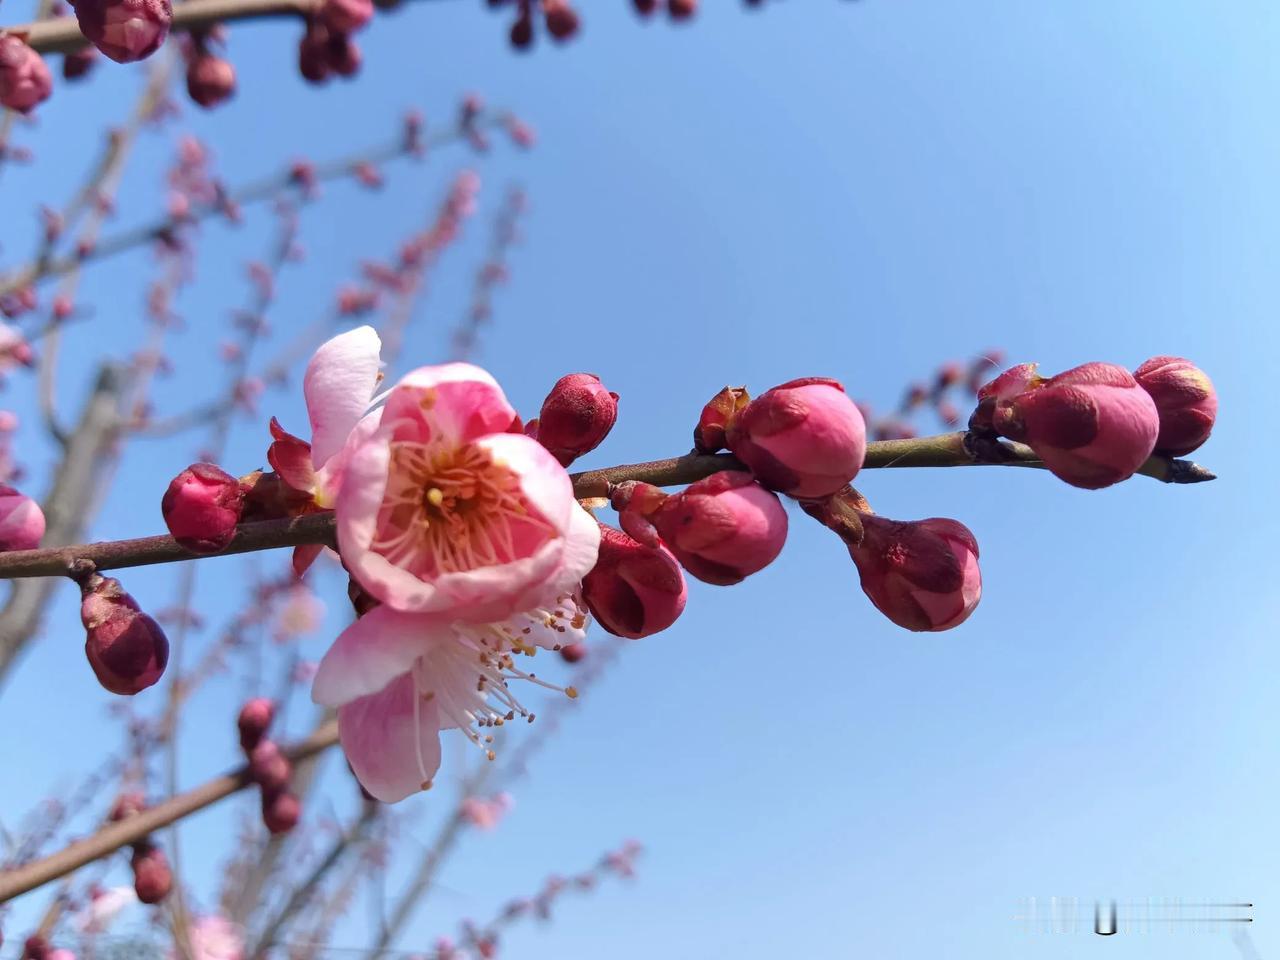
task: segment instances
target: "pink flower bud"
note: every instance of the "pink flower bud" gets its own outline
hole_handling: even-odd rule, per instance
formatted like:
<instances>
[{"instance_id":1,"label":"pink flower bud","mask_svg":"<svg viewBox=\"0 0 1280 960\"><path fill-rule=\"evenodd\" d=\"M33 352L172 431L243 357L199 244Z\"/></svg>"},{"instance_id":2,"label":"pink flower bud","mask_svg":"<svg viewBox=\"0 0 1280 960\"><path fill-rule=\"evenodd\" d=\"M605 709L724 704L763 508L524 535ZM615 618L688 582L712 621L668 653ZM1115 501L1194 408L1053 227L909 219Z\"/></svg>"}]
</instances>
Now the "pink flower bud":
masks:
<instances>
[{"instance_id":1,"label":"pink flower bud","mask_svg":"<svg viewBox=\"0 0 1280 960\"><path fill-rule=\"evenodd\" d=\"M1186 359L1159 355L1144 362L1133 374L1138 383L1153 398L1159 417L1159 431L1154 451L1167 456L1183 456L1197 449L1208 439L1215 422L1218 403L1214 386L1206 374Z\"/></svg>"},{"instance_id":2,"label":"pink flower bud","mask_svg":"<svg viewBox=\"0 0 1280 960\"><path fill-rule=\"evenodd\" d=\"M561 657L566 663L575 664L582 661L588 655L588 649L586 643L576 642L561 647L559 651Z\"/></svg>"},{"instance_id":3,"label":"pink flower bud","mask_svg":"<svg viewBox=\"0 0 1280 960\"><path fill-rule=\"evenodd\" d=\"M167 37L172 19L171 0L74 0L75 12L82 34L106 56L119 63L128 63L147 58L159 48Z\"/></svg>"},{"instance_id":4,"label":"pink flower bud","mask_svg":"<svg viewBox=\"0 0 1280 960\"><path fill-rule=\"evenodd\" d=\"M295 795L285 790L274 792L262 792L262 812L264 824L270 833L279 835L290 831L299 823L301 812L301 803Z\"/></svg>"},{"instance_id":5,"label":"pink flower bud","mask_svg":"<svg viewBox=\"0 0 1280 960\"><path fill-rule=\"evenodd\" d=\"M893 521L870 514L862 514L863 537L861 543L848 549L857 566L863 590L880 612L896 624L912 631L942 631L956 626L966 620L981 599L981 576L978 561L978 546L971 532L958 521L938 518L909 522Z\"/></svg>"},{"instance_id":6,"label":"pink flower bud","mask_svg":"<svg viewBox=\"0 0 1280 960\"><path fill-rule=\"evenodd\" d=\"M580 25L578 14L565 0L544 0L543 4L545 20L548 31L555 40L562 41L569 39L577 33Z\"/></svg>"},{"instance_id":7,"label":"pink flower bud","mask_svg":"<svg viewBox=\"0 0 1280 960\"><path fill-rule=\"evenodd\" d=\"M87 632L85 649L88 660L102 686L110 692L132 696L160 680L168 660L169 646L164 632L152 618L141 611L137 603L122 587L118 580L92 574L81 583L81 620Z\"/></svg>"},{"instance_id":8,"label":"pink flower bud","mask_svg":"<svg viewBox=\"0 0 1280 960\"><path fill-rule=\"evenodd\" d=\"M22 113L28 113L51 94L52 80L49 69L40 55L21 38L12 34L0 34L0 105Z\"/></svg>"},{"instance_id":9,"label":"pink flower bud","mask_svg":"<svg viewBox=\"0 0 1280 960\"><path fill-rule=\"evenodd\" d=\"M327 55L330 68L335 73L344 78L349 78L358 73L362 64L362 54L359 47L352 37L346 34L332 34L327 45Z\"/></svg>"},{"instance_id":10,"label":"pink flower bud","mask_svg":"<svg viewBox=\"0 0 1280 960\"><path fill-rule=\"evenodd\" d=\"M1159 416L1154 401L1127 370L1113 364L1092 361L1048 379L1038 377L1034 363L1014 368L981 389L979 412L989 405L992 430L1005 437L1027 443L1057 477L1072 485L1088 489L1103 488L1131 477L1152 453L1159 428Z\"/></svg>"},{"instance_id":11,"label":"pink flower bud","mask_svg":"<svg viewBox=\"0 0 1280 960\"><path fill-rule=\"evenodd\" d=\"M45 518L39 505L31 498L26 496L7 484L0 483L0 551L36 549L45 531Z\"/></svg>"},{"instance_id":12,"label":"pink flower bud","mask_svg":"<svg viewBox=\"0 0 1280 960\"><path fill-rule=\"evenodd\" d=\"M25 941L21 960L47 960L50 948L46 938L37 934L29 937Z\"/></svg>"},{"instance_id":13,"label":"pink flower bud","mask_svg":"<svg viewBox=\"0 0 1280 960\"><path fill-rule=\"evenodd\" d=\"M637 12L642 16L650 16L657 8L659 0L633 0L633 6Z\"/></svg>"},{"instance_id":14,"label":"pink flower bud","mask_svg":"<svg viewBox=\"0 0 1280 960\"><path fill-rule=\"evenodd\" d=\"M250 751L249 766L250 778L268 792L277 792L287 787L292 775L292 764L273 740L262 740Z\"/></svg>"},{"instance_id":15,"label":"pink flower bud","mask_svg":"<svg viewBox=\"0 0 1280 960\"><path fill-rule=\"evenodd\" d=\"M583 596L591 612L607 632L636 640L670 627L685 609L687 587L679 565L672 554L662 546L646 547L615 528L601 525L601 537L597 565L582 579Z\"/></svg>"},{"instance_id":16,"label":"pink flower bud","mask_svg":"<svg viewBox=\"0 0 1280 960\"><path fill-rule=\"evenodd\" d=\"M727 444L734 454L745 463L763 485L800 499L817 498L833 494L849 483L861 468L865 454L865 425L862 415L837 381L820 378L805 378L775 387L751 402L727 429Z\"/></svg>"},{"instance_id":17,"label":"pink flower bud","mask_svg":"<svg viewBox=\"0 0 1280 960\"><path fill-rule=\"evenodd\" d=\"M665 543L687 571L700 580L717 585L731 585L764 568L778 556L786 539L788 524L786 512L777 496L756 483L750 474L739 471L721 471L691 485L681 493L668 497L651 519Z\"/></svg>"},{"instance_id":18,"label":"pink flower bud","mask_svg":"<svg viewBox=\"0 0 1280 960\"><path fill-rule=\"evenodd\" d=\"M697 13L697 0L668 0L668 11L670 18L674 21L683 21L691 18Z\"/></svg>"},{"instance_id":19,"label":"pink flower bud","mask_svg":"<svg viewBox=\"0 0 1280 960\"><path fill-rule=\"evenodd\" d=\"M331 73L329 47L330 33L319 21L311 20L308 24L307 28L299 43L299 71L306 81L313 84L322 84L328 80Z\"/></svg>"},{"instance_id":20,"label":"pink flower bud","mask_svg":"<svg viewBox=\"0 0 1280 960\"><path fill-rule=\"evenodd\" d=\"M162 500L161 506L166 526L177 541L187 549L201 553L217 552L227 546L233 538L244 510L244 495L239 481L212 463L196 463L181 472L170 484Z\"/></svg>"},{"instance_id":21,"label":"pink flower bud","mask_svg":"<svg viewBox=\"0 0 1280 960\"><path fill-rule=\"evenodd\" d=\"M735 418L746 408L750 401L750 397L745 387L730 387L726 386L704 406L694 433L695 448L702 453L716 453L726 447L726 431Z\"/></svg>"},{"instance_id":22,"label":"pink flower bud","mask_svg":"<svg viewBox=\"0 0 1280 960\"><path fill-rule=\"evenodd\" d=\"M558 380L543 403L538 420L537 439L564 466L598 446L610 432L617 418L618 395L607 390L594 374L579 373L565 376Z\"/></svg>"},{"instance_id":23,"label":"pink flower bud","mask_svg":"<svg viewBox=\"0 0 1280 960\"><path fill-rule=\"evenodd\" d=\"M234 94L236 87L236 74L233 65L225 59L206 52L195 56L188 65L186 81L189 95L193 101L202 107L208 109L223 103Z\"/></svg>"},{"instance_id":24,"label":"pink flower bud","mask_svg":"<svg viewBox=\"0 0 1280 960\"><path fill-rule=\"evenodd\" d=\"M260 744L274 717L274 704L270 699L258 697L246 702L238 715L237 722L241 747L246 753L250 753Z\"/></svg>"},{"instance_id":25,"label":"pink flower bud","mask_svg":"<svg viewBox=\"0 0 1280 960\"><path fill-rule=\"evenodd\" d=\"M325 0L319 11L319 17L332 33L339 34L349 34L365 26L373 16L374 8L372 0Z\"/></svg>"},{"instance_id":26,"label":"pink flower bud","mask_svg":"<svg viewBox=\"0 0 1280 960\"><path fill-rule=\"evenodd\" d=\"M139 901L148 904L156 904L167 897L172 887L172 874L166 858L162 850L148 842L143 842L135 845L131 863L134 874L134 885Z\"/></svg>"}]
</instances>

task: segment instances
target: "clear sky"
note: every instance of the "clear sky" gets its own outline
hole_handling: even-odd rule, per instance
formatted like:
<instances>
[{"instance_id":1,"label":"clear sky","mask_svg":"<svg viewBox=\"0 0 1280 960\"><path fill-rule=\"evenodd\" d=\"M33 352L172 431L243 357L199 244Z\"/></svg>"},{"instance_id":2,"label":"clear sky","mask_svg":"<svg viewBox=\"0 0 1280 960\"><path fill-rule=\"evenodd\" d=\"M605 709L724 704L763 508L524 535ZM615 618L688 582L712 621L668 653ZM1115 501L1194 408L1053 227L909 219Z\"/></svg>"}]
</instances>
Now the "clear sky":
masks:
<instances>
[{"instance_id":1,"label":"clear sky","mask_svg":"<svg viewBox=\"0 0 1280 960\"><path fill-rule=\"evenodd\" d=\"M1020 898L1057 896L1252 901L1260 956L1280 956L1277 863L1277 625L1274 427L1280 136L1276 118L1280 8L1271 2L771 1L757 14L714 0L690 27L637 23L622 0L583 0L584 35L571 46L515 57L504 43L505 20L469 3L417 3L373 23L361 79L317 94L294 76L294 24L239 25L230 34L242 92L225 110L188 118L232 184L276 169L302 151L322 159L378 139L408 104L442 118L467 89L524 114L540 132L536 150L469 158L456 149L391 170L384 195L337 185L302 220L309 260L286 275L272 320L280 334L314 320L359 259L384 255L433 208L451 172L471 162L484 180L480 214L442 264L408 341L413 364L443 357L506 183L523 182L533 205L479 356L528 416L561 373L594 370L622 397L619 426L586 467L683 453L700 404L726 381L760 389L800 375L834 376L872 404L890 405L905 382L994 346L1055 371L1095 358L1134 366L1152 354L1185 354L1211 373L1221 395L1221 425L1196 458L1220 473L1216 483L1176 489L1141 478L1101 493L1074 490L1035 470L877 472L858 484L879 512L894 517L952 516L970 525L982 547L985 598L965 626L940 636L903 633L871 609L837 540L796 512L787 549L776 565L734 589L691 584L688 612L671 631L633 644L513 792L518 806L497 833L467 838L401 947L420 950L464 913L478 917L631 836L647 844L637 880L564 905L554 924L508 934L512 957L833 957L971 960L1239 957L1228 935L1031 936L1013 918ZM0 821L7 825L118 742L82 656L73 595L63 592L45 634L0 697ZM90 160L97 126L123 116L140 76L104 68L87 88L56 92L32 141L41 163L0 176L4 262L19 260L34 235L34 200L60 200ZM242 229L205 228L199 286L179 305L189 324L157 401L178 409L212 389L210 351L244 293L240 262L267 249L267 217L259 209ZM74 410L82 372L105 350L136 341L148 253L90 271L84 297L98 311L71 339L59 395ZM200 444L198 437L134 448L92 533L103 538L159 532L159 495ZM185 737L180 780L190 786L235 762L230 713L254 680L239 669L195 699ZM170 138L151 134L125 186L121 224L158 211ZM236 816L229 804L183 829L196 889L207 891ZM30 378L16 377L1 398L26 420L20 449L39 491L51 456L36 430ZM243 600L243 564L216 560L201 571L200 600L214 623ZM386 882L393 893L449 795L416 797ZM226 465L239 473L262 463L265 424L241 422ZM175 571L154 569L124 580L149 609L169 603ZM315 658L344 620L342 582L328 576L329 624L304 647ZM377 905L363 894L334 943L361 946ZM274 393L262 405L299 431L305 423L299 396ZM29 900L6 921L7 953L36 904ZM351 807L332 760L333 806ZM289 729L305 730L309 710L297 703Z\"/></svg>"}]
</instances>

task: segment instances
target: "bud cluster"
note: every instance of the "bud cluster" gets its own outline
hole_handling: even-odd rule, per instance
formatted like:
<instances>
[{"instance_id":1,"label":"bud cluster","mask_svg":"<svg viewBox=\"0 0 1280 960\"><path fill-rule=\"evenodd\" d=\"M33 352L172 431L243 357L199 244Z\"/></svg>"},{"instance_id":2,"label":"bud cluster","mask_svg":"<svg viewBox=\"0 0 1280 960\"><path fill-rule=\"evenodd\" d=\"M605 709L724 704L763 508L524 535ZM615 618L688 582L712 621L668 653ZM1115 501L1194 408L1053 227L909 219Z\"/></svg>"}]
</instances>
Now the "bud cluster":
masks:
<instances>
[{"instance_id":1,"label":"bud cluster","mask_svg":"<svg viewBox=\"0 0 1280 960\"><path fill-rule=\"evenodd\" d=\"M527 50L533 45L536 33L536 15L539 14L546 31L553 41L560 43L566 42L577 34L581 23L578 14L567 0L489 0L490 7L515 6L516 18L512 23L509 32L509 39L512 47L518 50Z\"/></svg>"},{"instance_id":2,"label":"bud cluster","mask_svg":"<svg viewBox=\"0 0 1280 960\"><path fill-rule=\"evenodd\" d=\"M263 823L272 834L287 833L295 827L301 815L300 801L290 788L293 771L292 763L275 742L266 736L275 714L274 704L266 698L254 698L245 703L237 718L240 746L247 759L250 779L260 787Z\"/></svg>"}]
</instances>

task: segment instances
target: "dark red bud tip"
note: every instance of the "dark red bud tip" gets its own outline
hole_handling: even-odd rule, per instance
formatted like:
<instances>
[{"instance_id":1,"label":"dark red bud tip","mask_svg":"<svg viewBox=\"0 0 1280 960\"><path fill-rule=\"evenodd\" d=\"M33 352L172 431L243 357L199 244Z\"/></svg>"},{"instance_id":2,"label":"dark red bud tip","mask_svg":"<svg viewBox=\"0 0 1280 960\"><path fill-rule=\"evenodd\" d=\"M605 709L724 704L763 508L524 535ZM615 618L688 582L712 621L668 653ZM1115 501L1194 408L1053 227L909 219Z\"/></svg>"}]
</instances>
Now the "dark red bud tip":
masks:
<instances>
[{"instance_id":1,"label":"dark red bud tip","mask_svg":"<svg viewBox=\"0 0 1280 960\"><path fill-rule=\"evenodd\" d=\"M188 94L195 103L204 108L210 109L226 101L234 94L236 87L236 75L234 67L228 60L204 52L196 57L189 64L186 78Z\"/></svg>"},{"instance_id":2,"label":"dark red bud tip","mask_svg":"<svg viewBox=\"0 0 1280 960\"><path fill-rule=\"evenodd\" d=\"M293 794L284 790L271 792L264 790L262 797L262 812L264 824L270 833L278 835L291 831L299 822L301 814L301 805L299 799Z\"/></svg>"},{"instance_id":3,"label":"dark red bud tip","mask_svg":"<svg viewBox=\"0 0 1280 960\"><path fill-rule=\"evenodd\" d=\"M292 765L273 740L261 740L251 751L249 759L249 777L266 792L278 792L287 787L292 775Z\"/></svg>"},{"instance_id":4,"label":"dark red bud tip","mask_svg":"<svg viewBox=\"0 0 1280 960\"><path fill-rule=\"evenodd\" d=\"M274 703L266 698L254 698L245 703L238 716L237 722L241 747L248 754L258 746L274 718Z\"/></svg>"},{"instance_id":5,"label":"dark red bud tip","mask_svg":"<svg viewBox=\"0 0 1280 960\"><path fill-rule=\"evenodd\" d=\"M166 636L154 619L142 612L132 597L123 590L118 580L93 574L82 583L81 618L87 632L85 649L88 660L102 687L119 695L133 695L158 682L168 661L169 647Z\"/></svg>"},{"instance_id":6,"label":"dark red bud tip","mask_svg":"<svg viewBox=\"0 0 1280 960\"><path fill-rule=\"evenodd\" d=\"M566 663L575 664L580 662L587 656L588 650L586 643L577 642L563 646L559 651L561 657Z\"/></svg>"},{"instance_id":7,"label":"dark red bud tip","mask_svg":"<svg viewBox=\"0 0 1280 960\"><path fill-rule=\"evenodd\" d=\"M166 857L159 848L145 842L135 845L131 863L134 875L135 891L140 901L147 904L157 904L167 897L172 887L172 874Z\"/></svg>"},{"instance_id":8,"label":"dark red bud tip","mask_svg":"<svg viewBox=\"0 0 1280 960\"><path fill-rule=\"evenodd\" d=\"M46 960L49 953L49 945L47 941L44 937L37 934L29 937L25 940L22 956L22 960Z\"/></svg>"},{"instance_id":9,"label":"dark red bud tip","mask_svg":"<svg viewBox=\"0 0 1280 960\"><path fill-rule=\"evenodd\" d=\"M615 635L633 639L645 637L670 627L685 609L687 587L679 565L670 551L661 546L646 546L614 528L602 525L598 563L583 581L583 596L592 614L605 630Z\"/></svg>"},{"instance_id":10,"label":"dark red bud tip","mask_svg":"<svg viewBox=\"0 0 1280 960\"><path fill-rule=\"evenodd\" d=\"M1208 376L1188 360L1176 357L1160 356L1149 359L1133 374L1138 383L1153 398L1159 417L1159 431L1154 452L1167 456L1183 456L1196 450L1208 439L1215 423L1218 406L1216 391Z\"/></svg>"},{"instance_id":11,"label":"dark red bud tip","mask_svg":"<svg viewBox=\"0 0 1280 960\"><path fill-rule=\"evenodd\" d=\"M240 481L212 463L195 463L172 480L161 502L163 518L170 532L181 545L194 552L213 553L225 548L233 538L244 511L244 494Z\"/></svg>"},{"instance_id":12,"label":"dark red bud tip","mask_svg":"<svg viewBox=\"0 0 1280 960\"><path fill-rule=\"evenodd\" d=\"M580 25L580 21L577 12L564 0L544 0L544 12L547 29L551 36L558 41L568 40L578 32Z\"/></svg>"},{"instance_id":13,"label":"dark red bud tip","mask_svg":"<svg viewBox=\"0 0 1280 960\"><path fill-rule=\"evenodd\" d=\"M561 377L543 403L537 422L537 439L566 467L579 457L598 446L610 432L617 418L618 396L608 391L594 374L579 373Z\"/></svg>"},{"instance_id":14,"label":"dark red bud tip","mask_svg":"<svg viewBox=\"0 0 1280 960\"><path fill-rule=\"evenodd\" d=\"M736 417L750 403L750 397L745 387L730 387L726 386L704 406L694 433L695 448L700 452L709 454L718 452L726 447L726 432Z\"/></svg>"},{"instance_id":15,"label":"dark red bud tip","mask_svg":"<svg viewBox=\"0 0 1280 960\"><path fill-rule=\"evenodd\" d=\"M683 21L691 18L697 13L697 0L668 0L668 12L671 19L675 21Z\"/></svg>"}]
</instances>

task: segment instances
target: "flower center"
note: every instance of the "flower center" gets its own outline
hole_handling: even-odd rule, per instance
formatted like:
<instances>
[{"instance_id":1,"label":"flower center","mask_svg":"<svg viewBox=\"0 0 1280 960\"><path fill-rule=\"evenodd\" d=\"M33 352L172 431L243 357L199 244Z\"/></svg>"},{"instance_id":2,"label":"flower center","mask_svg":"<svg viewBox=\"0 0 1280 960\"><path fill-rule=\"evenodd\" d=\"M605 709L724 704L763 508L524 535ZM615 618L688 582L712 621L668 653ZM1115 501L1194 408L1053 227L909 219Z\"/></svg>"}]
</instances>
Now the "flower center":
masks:
<instances>
[{"instance_id":1,"label":"flower center","mask_svg":"<svg viewBox=\"0 0 1280 960\"><path fill-rule=\"evenodd\" d=\"M405 441L392 442L388 482L372 547L392 562L419 576L427 577L508 563L528 554L555 531L527 502L520 485L520 477L478 445L468 444L454 447Z\"/></svg>"}]
</instances>

